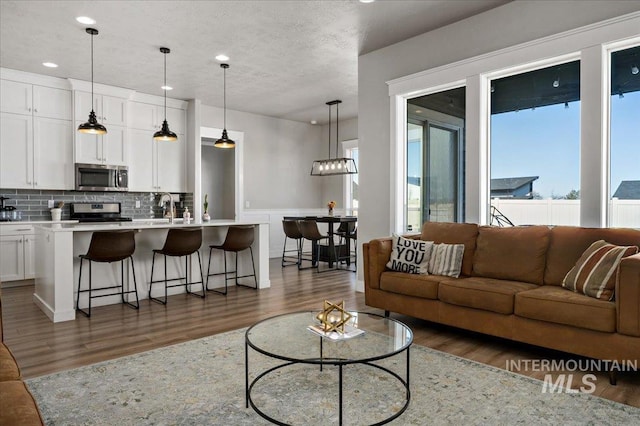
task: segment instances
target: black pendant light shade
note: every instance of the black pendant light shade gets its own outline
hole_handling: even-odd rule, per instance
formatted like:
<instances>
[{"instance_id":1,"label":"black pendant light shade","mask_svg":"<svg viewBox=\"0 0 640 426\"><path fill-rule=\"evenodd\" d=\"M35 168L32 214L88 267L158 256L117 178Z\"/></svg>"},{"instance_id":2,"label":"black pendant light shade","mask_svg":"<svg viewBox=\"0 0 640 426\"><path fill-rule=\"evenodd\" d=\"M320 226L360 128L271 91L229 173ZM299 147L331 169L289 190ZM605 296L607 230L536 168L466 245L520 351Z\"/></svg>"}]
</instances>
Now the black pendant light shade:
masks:
<instances>
[{"instance_id":1,"label":"black pendant light shade","mask_svg":"<svg viewBox=\"0 0 640 426\"><path fill-rule=\"evenodd\" d=\"M178 138L176 134L169 129L168 123L166 119L166 94L167 90L166 77L166 54L170 53L170 49L165 47L161 47L160 51L164 56L164 102L164 120L160 131L155 132L153 136L154 140L159 141L176 141Z\"/></svg>"},{"instance_id":2,"label":"black pendant light shade","mask_svg":"<svg viewBox=\"0 0 640 426\"><path fill-rule=\"evenodd\" d=\"M99 33L97 29L87 28L86 32L91 35L91 90L92 108L89 114L88 121L78 126L78 132L82 133L102 135L107 133L106 127L99 123L98 124L97 118L93 109L94 99L94 81L93 61L93 37Z\"/></svg>"},{"instance_id":3,"label":"black pendant light shade","mask_svg":"<svg viewBox=\"0 0 640 426\"><path fill-rule=\"evenodd\" d=\"M338 110L341 100L336 100L325 103L329 106L329 138L328 142L329 148L329 155L327 159L321 160L315 160L312 165L311 174L313 176L321 176L340 175L357 174L357 168L353 158L338 158L338 148L339 110ZM336 148L335 152L336 158L331 158L331 107L336 104Z\"/></svg>"},{"instance_id":4,"label":"black pendant light shade","mask_svg":"<svg viewBox=\"0 0 640 426\"><path fill-rule=\"evenodd\" d=\"M229 67L229 65L224 63L219 66L223 69L223 78L224 86L223 97L224 113L223 130L221 138L214 142L214 146L218 148L235 148L235 142L228 138L226 127L226 71Z\"/></svg>"}]
</instances>

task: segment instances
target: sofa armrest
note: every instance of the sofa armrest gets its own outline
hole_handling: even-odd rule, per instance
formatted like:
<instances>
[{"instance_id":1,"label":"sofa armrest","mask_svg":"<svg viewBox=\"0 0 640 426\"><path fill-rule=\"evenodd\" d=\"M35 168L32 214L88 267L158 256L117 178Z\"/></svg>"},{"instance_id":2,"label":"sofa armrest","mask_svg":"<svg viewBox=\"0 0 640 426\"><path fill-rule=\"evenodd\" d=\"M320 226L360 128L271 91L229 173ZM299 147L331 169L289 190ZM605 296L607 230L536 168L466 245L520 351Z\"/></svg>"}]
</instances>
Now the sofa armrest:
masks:
<instances>
[{"instance_id":1,"label":"sofa armrest","mask_svg":"<svg viewBox=\"0 0 640 426\"><path fill-rule=\"evenodd\" d=\"M386 269L386 265L390 258L392 247L392 240L391 236L386 238L383 238L371 240L369 243L365 243L366 248L363 250L364 258L364 269L365 287L380 289L380 277L382 273Z\"/></svg>"},{"instance_id":2,"label":"sofa armrest","mask_svg":"<svg viewBox=\"0 0 640 426\"><path fill-rule=\"evenodd\" d=\"M617 331L622 334L634 336L640 336L640 254L636 254L622 259L619 270L615 293L617 320Z\"/></svg>"}]
</instances>

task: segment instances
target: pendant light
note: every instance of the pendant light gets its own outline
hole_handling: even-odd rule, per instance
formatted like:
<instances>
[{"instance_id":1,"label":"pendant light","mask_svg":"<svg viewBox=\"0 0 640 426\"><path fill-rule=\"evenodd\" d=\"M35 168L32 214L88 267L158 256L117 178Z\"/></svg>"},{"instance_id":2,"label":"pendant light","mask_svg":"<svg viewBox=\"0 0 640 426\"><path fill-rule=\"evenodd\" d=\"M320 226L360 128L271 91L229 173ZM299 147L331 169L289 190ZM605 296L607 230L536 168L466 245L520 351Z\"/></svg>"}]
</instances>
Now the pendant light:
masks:
<instances>
[{"instance_id":1,"label":"pendant light","mask_svg":"<svg viewBox=\"0 0 640 426\"><path fill-rule=\"evenodd\" d=\"M155 132L153 138L157 141L175 141L178 139L176 134L170 130L166 117L167 117L166 112L167 112L166 101L167 84L166 79L166 55L170 53L170 49L165 47L160 47L160 51L164 56L164 84L163 88L164 94L164 119L161 130Z\"/></svg>"},{"instance_id":2,"label":"pendant light","mask_svg":"<svg viewBox=\"0 0 640 426\"><path fill-rule=\"evenodd\" d=\"M94 101L94 73L93 66L94 68L93 51L93 37L99 33L97 29L87 28L86 32L91 35L91 90L92 108L89 114L88 121L78 126L78 132L82 133L91 134L96 134L101 135L107 133L106 127L98 123L95 113L93 109Z\"/></svg>"},{"instance_id":3,"label":"pendant light","mask_svg":"<svg viewBox=\"0 0 640 426\"><path fill-rule=\"evenodd\" d=\"M312 165L311 174L313 176L345 175L352 174L357 174L357 168L355 162L352 158L338 158L339 138L339 104L343 101L339 100L335 100L326 103L329 107L329 140L328 138L329 154L328 159L314 161ZM336 105L336 148L335 152L336 158L331 158L331 109L333 105Z\"/></svg>"},{"instance_id":4,"label":"pendant light","mask_svg":"<svg viewBox=\"0 0 640 426\"><path fill-rule=\"evenodd\" d=\"M224 113L223 130L221 138L214 142L214 146L218 148L235 148L235 142L228 138L226 126L226 71L229 67L229 64L224 63L219 65L223 70L223 97Z\"/></svg>"}]
</instances>

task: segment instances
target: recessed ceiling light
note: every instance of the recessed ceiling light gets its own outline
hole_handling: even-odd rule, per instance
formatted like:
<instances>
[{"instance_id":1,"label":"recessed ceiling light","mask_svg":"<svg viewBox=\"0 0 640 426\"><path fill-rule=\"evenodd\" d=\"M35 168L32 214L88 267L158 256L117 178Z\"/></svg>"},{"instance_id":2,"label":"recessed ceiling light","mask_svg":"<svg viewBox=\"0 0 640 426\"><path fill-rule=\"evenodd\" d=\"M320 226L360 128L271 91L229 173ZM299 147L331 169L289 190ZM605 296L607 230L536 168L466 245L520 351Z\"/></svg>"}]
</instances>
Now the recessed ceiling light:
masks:
<instances>
[{"instance_id":1,"label":"recessed ceiling light","mask_svg":"<svg viewBox=\"0 0 640 426\"><path fill-rule=\"evenodd\" d=\"M219 61L228 61L229 59L228 55L220 54L216 56L215 59Z\"/></svg>"},{"instance_id":2,"label":"recessed ceiling light","mask_svg":"<svg viewBox=\"0 0 640 426\"><path fill-rule=\"evenodd\" d=\"M372 3L376 0L358 0L362 3Z\"/></svg>"},{"instance_id":3,"label":"recessed ceiling light","mask_svg":"<svg viewBox=\"0 0 640 426\"><path fill-rule=\"evenodd\" d=\"M83 16L79 16L81 17L77 17L76 19L79 23L87 25L92 25L96 23L97 22L93 19L89 17Z\"/></svg>"},{"instance_id":4,"label":"recessed ceiling light","mask_svg":"<svg viewBox=\"0 0 640 426\"><path fill-rule=\"evenodd\" d=\"M415 112L417 113L421 113L424 112L420 109L416 109Z\"/></svg>"},{"instance_id":5,"label":"recessed ceiling light","mask_svg":"<svg viewBox=\"0 0 640 426\"><path fill-rule=\"evenodd\" d=\"M317 120L311 120L310 123L314 125L317 124Z\"/></svg>"},{"instance_id":6,"label":"recessed ceiling light","mask_svg":"<svg viewBox=\"0 0 640 426\"><path fill-rule=\"evenodd\" d=\"M58 66L58 65L52 62L43 62L42 65L46 67L53 68L57 68Z\"/></svg>"},{"instance_id":7,"label":"recessed ceiling light","mask_svg":"<svg viewBox=\"0 0 640 426\"><path fill-rule=\"evenodd\" d=\"M164 90L169 91L174 89L170 86L162 86L161 89Z\"/></svg>"}]
</instances>

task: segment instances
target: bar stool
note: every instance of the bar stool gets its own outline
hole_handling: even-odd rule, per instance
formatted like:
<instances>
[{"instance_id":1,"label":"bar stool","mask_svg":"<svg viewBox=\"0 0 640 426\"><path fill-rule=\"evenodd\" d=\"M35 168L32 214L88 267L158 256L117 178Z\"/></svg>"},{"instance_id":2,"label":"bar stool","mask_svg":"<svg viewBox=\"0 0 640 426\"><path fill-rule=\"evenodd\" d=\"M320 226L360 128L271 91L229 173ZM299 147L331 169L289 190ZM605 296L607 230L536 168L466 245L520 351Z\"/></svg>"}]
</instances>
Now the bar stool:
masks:
<instances>
[{"instance_id":1,"label":"bar stool","mask_svg":"<svg viewBox=\"0 0 640 426\"><path fill-rule=\"evenodd\" d=\"M298 227L297 220L283 219L282 223L285 236L281 264L282 267L296 265L300 265L301 261L302 244L303 238ZM296 247L295 251L291 249L287 250L287 239L295 239ZM286 253L296 252L295 262L290 259L294 258Z\"/></svg>"},{"instance_id":2,"label":"bar stool","mask_svg":"<svg viewBox=\"0 0 640 426\"><path fill-rule=\"evenodd\" d=\"M167 304L167 289L184 285L186 293L203 298L205 297L204 281L202 273L201 259L199 249L202 243L202 228L170 228L167 234L163 249L154 249L152 261L151 280L149 286L149 299L162 304ZM180 277L167 279L167 256L174 257L185 257L185 277ZM189 266L192 253L197 253L201 278L200 282L189 282L189 275L192 278L193 271L189 274ZM164 256L164 280L153 280L153 274L156 254L160 254ZM151 295L153 283L164 282L164 300ZM202 294L195 293L190 290L190 286L194 284L203 284ZM168 285L168 281L178 281L184 279L186 283Z\"/></svg>"},{"instance_id":3,"label":"bar stool","mask_svg":"<svg viewBox=\"0 0 640 426\"><path fill-rule=\"evenodd\" d=\"M349 244L350 250L344 253L340 252L339 257L340 263L347 261L350 263L353 258L354 269L346 268L353 272L357 272L357 228L355 222L341 222L335 233L340 237L339 242L339 247L346 246L347 241Z\"/></svg>"},{"instance_id":4,"label":"bar stool","mask_svg":"<svg viewBox=\"0 0 640 426\"><path fill-rule=\"evenodd\" d=\"M122 231L100 231L92 233L90 244L87 253L80 256L80 266L76 304L76 309L88 317L91 317L91 300L94 298L110 296L121 294L122 298L122 303L126 304L135 309L139 309L139 301L137 293L137 287L134 264L132 256L135 250L135 230L124 230ZM111 263L117 261L121 261L121 281L120 285L92 289L92 262ZM128 258L130 259L133 277L134 289L125 291L124 288L124 260ZM82 267L84 259L89 261L89 289L81 290ZM81 309L79 304L80 294L85 292L89 292L88 299L88 310ZM93 292L111 289L119 288L120 291L104 294L92 295ZM125 299L125 294L131 294L135 294L136 303L134 304Z\"/></svg>"},{"instance_id":5,"label":"bar stool","mask_svg":"<svg viewBox=\"0 0 640 426\"><path fill-rule=\"evenodd\" d=\"M253 253L251 245L254 243L254 226L229 226L224 242L220 245L210 245L209 259L207 273L207 291L212 291L226 296L228 288L227 281L234 278L236 286L243 286L257 289L257 279L255 271L255 267ZM209 288L209 276L222 275L223 273L210 274L210 266L213 249L223 250L224 263L225 289L221 291ZM247 249L250 249L253 274L238 276L238 253ZM227 263L226 252L235 252L235 271L227 271ZM254 276L255 288L238 282L239 278L251 277ZM236 274L232 277L228 277L228 274Z\"/></svg>"},{"instance_id":6,"label":"bar stool","mask_svg":"<svg viewBox=\"0 0 640 426\"><path fill-rule=\"evenodd\" d=\"M312 259L312 266L310 267L316 269L318 273L336 269L335 268L331 268L321 271L319 267L320 255L321 247L320 242L327 239L326 252L327 257L331 258L331 254L329 251L331 235L324 235L319 232L316 220L302 220L297 223L303 238L311 241L314 247ZM336 254L335 245L333 246L333 258L336 263L336 268L338 259ZM302 269L309 269L307 268L299 268ZM315 267L313 265L315 262Z\"/></svg>"}]
</instances>

